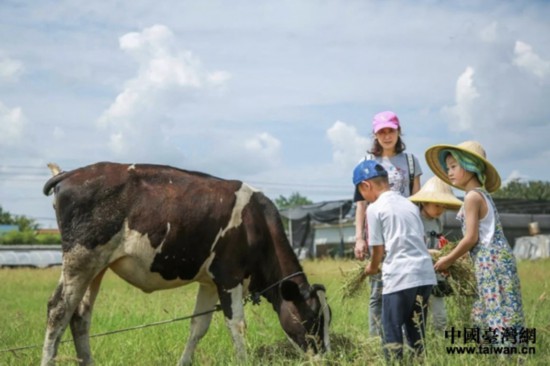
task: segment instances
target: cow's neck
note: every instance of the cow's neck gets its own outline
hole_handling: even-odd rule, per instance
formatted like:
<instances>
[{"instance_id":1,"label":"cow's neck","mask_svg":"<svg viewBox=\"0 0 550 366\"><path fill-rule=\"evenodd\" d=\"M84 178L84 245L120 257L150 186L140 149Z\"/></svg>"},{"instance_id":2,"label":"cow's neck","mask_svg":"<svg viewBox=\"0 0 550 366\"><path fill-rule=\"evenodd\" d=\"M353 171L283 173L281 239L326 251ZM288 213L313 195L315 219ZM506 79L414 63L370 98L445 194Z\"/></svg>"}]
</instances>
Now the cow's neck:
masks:
<instances>
[{"instance_id":1,"label":"cow's neck","mask_svg":"<svg viewBox=\"0 0 550 366\"><path fill-rule=\"evenodd\" d=\"M309 287L307 280L302 267L289 246L290 251L285 262L280 260L275 263L265 263L265 265L261 265L261 280L256 283L253 290L265 297L272 305L275 311L279 312L282 300L279 288L280 283L286 280L292 281L298 284L301 289ZM278 254L276 258L281 258Z\"/></svg>"}]
</instances>

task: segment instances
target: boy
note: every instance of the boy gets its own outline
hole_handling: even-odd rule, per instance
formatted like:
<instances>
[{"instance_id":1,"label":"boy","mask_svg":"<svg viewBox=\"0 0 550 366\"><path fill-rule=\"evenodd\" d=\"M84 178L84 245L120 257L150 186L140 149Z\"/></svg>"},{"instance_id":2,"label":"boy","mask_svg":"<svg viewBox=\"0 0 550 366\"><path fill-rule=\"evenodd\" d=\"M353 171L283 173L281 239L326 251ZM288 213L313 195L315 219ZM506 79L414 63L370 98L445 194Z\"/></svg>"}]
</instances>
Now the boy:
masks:
<instances>
[{"instance_id":1,"label":"boy","mask_svg":"<svg viewBox=\"0 0 550 366\"><path fill-rule=\"evenodd\" d=\"M382 270L383 285L382 296L382 320L384 351L386 358L394 357L400 360L403 356L403 338L402 327L405 329L408 345L414 348L416 356L423 352L423 341L428 300L433 285L437 284L431 258L424 243L424 229L420 217L418 207L398 193L390 190L387 171L374 160L364 160L355 167L353 174L353 183L356 188L356 194L360 194L370 204L367 208L368 242L372 250L371 262L365 268L365 275L373 275L379 273L379 266L385 253Z\"/></svg>"}]
</instances>

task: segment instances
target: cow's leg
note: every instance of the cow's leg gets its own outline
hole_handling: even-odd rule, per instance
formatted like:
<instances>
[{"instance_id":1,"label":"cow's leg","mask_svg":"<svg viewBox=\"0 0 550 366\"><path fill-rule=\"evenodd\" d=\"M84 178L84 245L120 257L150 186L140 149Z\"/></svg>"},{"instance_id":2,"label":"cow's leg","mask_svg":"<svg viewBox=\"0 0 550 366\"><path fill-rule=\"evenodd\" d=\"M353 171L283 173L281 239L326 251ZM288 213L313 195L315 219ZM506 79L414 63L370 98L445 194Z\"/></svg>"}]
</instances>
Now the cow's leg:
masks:
<instances>
[{"instance_id":1,"label":"cow's leg","mask_svg":"<svg viewBox=\"0 0 550 366\"><path fill-rule=\"evenodd\" d=\"M228 290L220 291L219 295L221 304L223 309L227 325L230 331L234 344L238 361L244 364L247 360L247 353L244 338L246 327L244 316L243 291L243 285L239 284L235 288Z\"/></svg>"},{"instance_id":2,"label":"cow's leg","mask_svg":"<svg viewBox=\"0 0 550 366\"><path fill-rule=\"evenodd\" d=\"M94 257L92 252L80 247L64 254L61 280L48 303L48 315L47 326L43 351L41 365L53 365L61 337L74 313L84 296L93 278L106 267L98 259Z\"/></svg>"},{"instance_id":3,"label":"cow's leg","mask_svg":"<svg viewBox=\"0 0 550 366\"><path fill-rule=\"evenodd\" d=\"M63 274L62 274L58 284L48 302L47 309L47 328L45 342L43 347L42 366L53 364L53 360L56 356L59 343L64 329L60 327L61 319L58 317L54 317L53 314L54 309L57 308L59 303L63 299L61 298L63 291Z\"/></svg>"},{"instance_id":4,"label":"cow's leg","mask_svg":"<svg viewBox=\"0 0 550 366\"><path fill-rule=\"evenodd\" d=\"M90 349L89 334L93 306L99 290L102 278L106 271L106 269L104 269L96 276L90 284L82 300L74 312L70 321L70 326L77 355L80 365L92 365L93 363Z\"/></svg>"},{"instance_id":5,"label":"cow's leg","mask_svg":"<svg viewBox=\"0 0 550 366\"><path fill-rule=\"evenodd\" d=\"M53 365L60 340L76 308L84 294L88 285L87 281L67 281L64 274L62 278L62 283L59 284L48 303L48 319L44 346L43 348L42 365Z\"/></svg>"},{"instance_id":6,"label":"cow's leg","mask_svg":"<svg viewBox=\"0 0 550 366\"><path fill-rule=\"evenodd\" d=\"M191 364L194 351L201 338L206 334L212 318L213 313L211 311L210 313L200 316L192 318L190 326L190 335L183 353L178 365L187 365ZM199 287L194 313L195 314L211 310L213 309L218 299L218 295L215 286L201 284Z\"/></svg>"}]
</instances>

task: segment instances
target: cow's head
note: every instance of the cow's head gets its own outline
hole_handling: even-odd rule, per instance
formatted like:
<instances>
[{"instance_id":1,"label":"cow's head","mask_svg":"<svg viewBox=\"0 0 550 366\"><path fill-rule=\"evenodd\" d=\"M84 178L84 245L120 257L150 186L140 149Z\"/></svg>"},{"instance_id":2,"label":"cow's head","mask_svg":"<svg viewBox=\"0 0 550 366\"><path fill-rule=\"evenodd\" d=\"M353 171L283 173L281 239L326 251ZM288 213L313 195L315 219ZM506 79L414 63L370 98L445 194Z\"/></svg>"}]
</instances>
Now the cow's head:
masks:
<instances>
[{"instance_id":1,"label":"cow's head","mask_svg":"<svg viewBox=\"0 0 550 366\"><path fill-rule=\"evenodd\" d=\"M329 332L329 327L331 319L331 310L326 300L325 289L323 285L313 285L302 288L294 282L288 280L281 282L280 289L283 300L279 316L281 324L286 334L297 346L305 352L311 351L316 354L330 351Z\"/></svg>"}]
</instances>

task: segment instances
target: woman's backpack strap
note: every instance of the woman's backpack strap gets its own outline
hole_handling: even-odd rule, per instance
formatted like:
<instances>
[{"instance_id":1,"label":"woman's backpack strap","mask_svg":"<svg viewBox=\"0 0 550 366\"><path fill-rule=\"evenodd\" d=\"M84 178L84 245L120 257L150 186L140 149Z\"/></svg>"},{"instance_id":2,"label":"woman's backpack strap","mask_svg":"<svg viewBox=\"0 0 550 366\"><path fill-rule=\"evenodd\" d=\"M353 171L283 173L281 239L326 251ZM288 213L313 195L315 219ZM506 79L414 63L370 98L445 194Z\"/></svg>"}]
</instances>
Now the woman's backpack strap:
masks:
<instances>
[{"instance_id":1,"label":"woman's backpack strap","mask_svg":"<svg viewBox=\"0 0 550 366\"><path fill-rule=\"evenodd\" d=\"M411 196L413 193L413 189L415 176L415 172L414 155L412 154L408 154L404 153L407 159L409 176L409 187L410 189L409 192Z\"/></svg>"}]
</instances>

